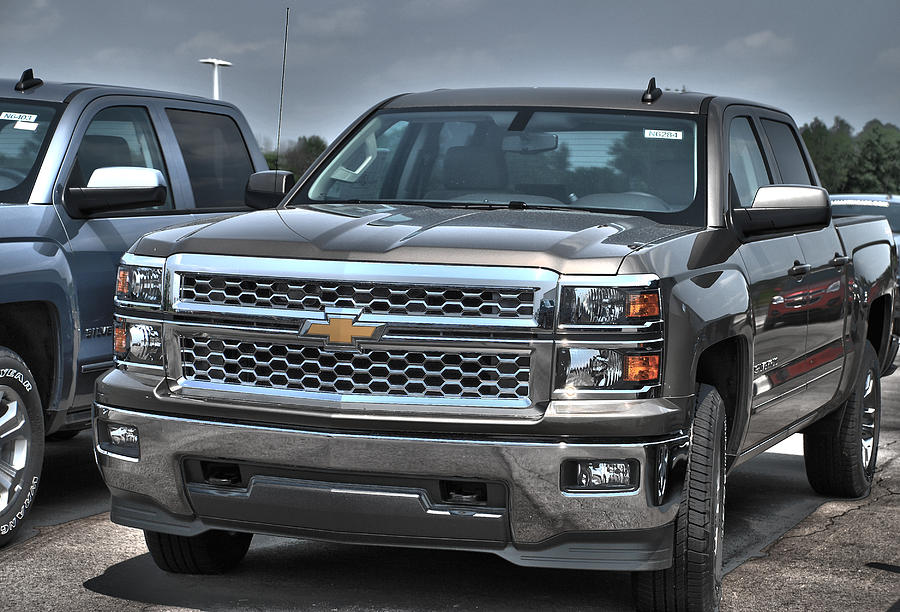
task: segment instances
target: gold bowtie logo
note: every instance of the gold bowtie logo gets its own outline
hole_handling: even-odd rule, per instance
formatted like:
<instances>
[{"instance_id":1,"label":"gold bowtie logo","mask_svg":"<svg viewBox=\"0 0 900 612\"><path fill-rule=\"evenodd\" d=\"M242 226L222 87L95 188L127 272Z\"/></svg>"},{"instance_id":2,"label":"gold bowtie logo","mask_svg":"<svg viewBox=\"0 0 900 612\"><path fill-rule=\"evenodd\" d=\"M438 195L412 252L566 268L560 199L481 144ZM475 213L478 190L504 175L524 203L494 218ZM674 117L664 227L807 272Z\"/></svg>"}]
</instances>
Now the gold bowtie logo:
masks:
<instances>
[{"instance_id":1,"label":"gold bowtie logo","mask_svg":"<svg viewBox=\"0 0 900 612\"><path fill-rule=\"evenodd\" d=\"M383 326L379 325L359 325L355 323L353 318L345 317L329 317L328 323L311 323L305 331L303 335L327 337L329 344L354 344L357 339L372 339Z\"/></svg>"}]
</instances>

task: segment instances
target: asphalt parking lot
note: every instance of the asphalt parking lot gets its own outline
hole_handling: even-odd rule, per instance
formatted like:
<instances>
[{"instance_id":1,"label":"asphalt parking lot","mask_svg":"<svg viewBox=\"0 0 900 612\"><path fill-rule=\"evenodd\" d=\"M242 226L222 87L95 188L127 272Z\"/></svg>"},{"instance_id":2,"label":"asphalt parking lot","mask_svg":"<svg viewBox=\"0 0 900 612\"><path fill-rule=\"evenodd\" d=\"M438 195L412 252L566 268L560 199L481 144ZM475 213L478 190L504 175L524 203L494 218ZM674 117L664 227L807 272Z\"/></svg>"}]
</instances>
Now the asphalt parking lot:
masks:
<instances>
[{"instance_id":1,"label":"asphalt parking lot","mask_svg":"<svg viewBox=\"0 0 900 612\"><path fill-rule=\"evenodd\" d=\"M108 496L93 461L90 438L86 431L69 441L49 444L41 491L24 536L0 552L0 610L176 610L187 609L214 610L520 610L632 610L630 582L626 574L520 568L488 554L363 547L257 536L244 563L229 575L209 577L174 576L158 570L148 555L140 532L111 524L106 513ZM883 381L884 412L877 484L866 500L835 501L816 495L806 482L798 436L737 469L729 478L726 521L726 576L723 599L723 610L900 610L900 377L900 373Z\"/></svg>"}]
</instances>

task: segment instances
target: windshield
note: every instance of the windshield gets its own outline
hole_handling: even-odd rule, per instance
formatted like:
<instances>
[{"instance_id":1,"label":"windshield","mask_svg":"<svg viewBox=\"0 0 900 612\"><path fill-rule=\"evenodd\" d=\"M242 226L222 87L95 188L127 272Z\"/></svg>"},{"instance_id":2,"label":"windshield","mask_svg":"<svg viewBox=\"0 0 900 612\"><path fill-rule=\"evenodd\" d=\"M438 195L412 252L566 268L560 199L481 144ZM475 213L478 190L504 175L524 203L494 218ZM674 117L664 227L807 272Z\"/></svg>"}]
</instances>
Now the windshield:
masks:
<instances>
[{"instance_id":1,"label":"windshield","mask_svg":"<svg viewBox=\"0 0 900 612\"><path fill-rule=\"evenodd\" d=\"M22 203L27 202L33 186L58 113L59 105L15 100L0 99L0 202Z\"/></svg>"},{"instance_id":2,"label":"windshield","mask_svg":"<svg viewBox=\"0 0 900 612\"><path fill-rule=\"evenodd\" d=\"M900 202L891 203L887 200L843 199L839 196L835 196L831 202L833 215L841 217L860 215L881 215L886 217L893 232L900 232Z\"/></svg>"},{"instance_id":3,"label":"windshield","mask_svg":"<svg viewBox=\"0 0 900 612\"><path fill-rule=\"evenodd\" d=\"M699 190L698 123L693 119L662 114L534 109L455 109L419 111L382 111L366 122L292 201L292 205L332 201L355 202L403 202L450 206L485 206L575 208L658 217L671 224L702 224L695 202Z\"/></svg>"}]
</instances>

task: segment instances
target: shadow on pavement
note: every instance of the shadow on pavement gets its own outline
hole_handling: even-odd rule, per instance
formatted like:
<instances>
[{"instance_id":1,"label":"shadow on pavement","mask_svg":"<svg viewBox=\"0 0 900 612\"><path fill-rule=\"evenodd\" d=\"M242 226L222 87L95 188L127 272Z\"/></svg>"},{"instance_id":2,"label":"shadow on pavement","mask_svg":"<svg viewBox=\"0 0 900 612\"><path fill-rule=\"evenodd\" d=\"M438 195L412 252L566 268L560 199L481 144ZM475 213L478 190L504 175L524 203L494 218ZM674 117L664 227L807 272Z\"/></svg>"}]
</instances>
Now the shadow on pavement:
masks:
<instances>
[{"instance_id":1,"label":"shadow on pavement","mask_svg":"<svg viewBox=\"0 0 900 612\"><path fill-rule=\"evenodd\" d=\"M242 564L228 575L202 577L167 574L157 568L148 553L111 566L102 575L84 582L85 588L104 595L147 604L189 607L210 610L233 608L327 610L423 610L523 610L574 609L633 610L628 574L540 569L517 567L494 555L462 552L351 546L259 537Z\"/></svg>"},{"instance_id":2,"label":"shadow on pavement","mask_svg":"<svg viewBox=\"0 0 900 612\"><path fill-rule=\"evenodd\" d=\"M94 460L91 432L87 430L66 441L48 441L45 445L45 454L40 484L35 504L29 514L26 524L33 528L60 524L109 510L109 494ZM22 539L34 535L33 530Z\"/></svg>"}]
</instances>

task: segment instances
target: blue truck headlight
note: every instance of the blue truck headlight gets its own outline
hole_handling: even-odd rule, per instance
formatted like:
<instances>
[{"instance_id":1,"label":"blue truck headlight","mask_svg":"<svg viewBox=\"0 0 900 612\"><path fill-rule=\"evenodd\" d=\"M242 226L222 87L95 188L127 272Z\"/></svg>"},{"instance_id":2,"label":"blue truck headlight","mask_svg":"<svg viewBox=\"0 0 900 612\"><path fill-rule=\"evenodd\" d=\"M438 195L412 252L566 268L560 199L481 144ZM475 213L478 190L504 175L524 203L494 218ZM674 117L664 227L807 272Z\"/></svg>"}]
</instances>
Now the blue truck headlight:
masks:
<instances>
[{"instance_id":1,"label":"blue truck headlight","mask_svg":"<svg viewBox=\"0 0 900 612\"><path fill-rule=\"evenodd\" d=\"M163 271L164 259L160 258L143 257L126 254L123 258L118 270L115 297L117 305L151 308L157 309L161 307L163 292Z\"/></svg>"}]
</instances>

